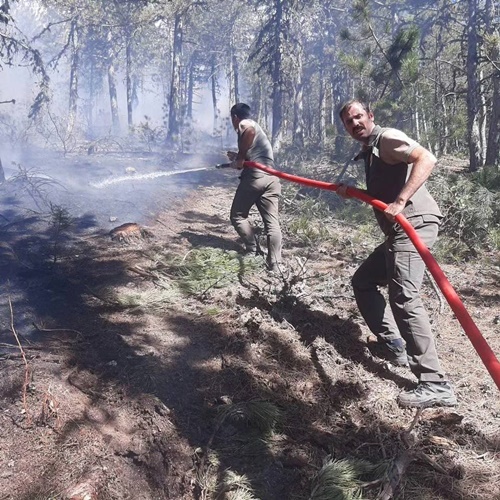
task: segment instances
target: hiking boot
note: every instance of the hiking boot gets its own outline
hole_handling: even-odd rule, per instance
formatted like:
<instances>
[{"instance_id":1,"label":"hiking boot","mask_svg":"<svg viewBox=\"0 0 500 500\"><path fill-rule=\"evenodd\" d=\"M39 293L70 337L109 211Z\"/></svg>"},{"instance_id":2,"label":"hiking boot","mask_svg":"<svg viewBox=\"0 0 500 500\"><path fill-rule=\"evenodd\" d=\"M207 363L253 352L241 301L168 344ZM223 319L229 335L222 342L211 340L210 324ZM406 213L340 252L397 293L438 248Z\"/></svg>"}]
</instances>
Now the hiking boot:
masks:
<instances>
[{"instance_id":1,"label":"hiking boot","mask_svg":"<svg viewBox=\"0 0 500 500\"><path fill-rule=\"evenodd\" d=\"M280 267L279 263L274 262L272 263L266 263L266 268L267 266L268 271L277 273L280 271Z\"/></svg>"},{"instance_id":2,"label":"hiking boot","mask_svg":"<svg viewBox=\"0 0 500 500\"><path fill-rule=\"evenodd\" d=\"M241 250L241 253L245 256L263 256L265 255L263 250L258 246L246 246L245 248Z\"/></svg>"},{"instance_id":3,"label":"hiking boot","mask_svg":"<svg viewBox=\"0 0 500 500\"><path fill-rule=\"evenodd\" d=\"M447 382L419 382L416 388L410 391L400 393L397 400L398 404L403 407L410 407L423 408L435 406L445 406L449 407L457 405L457 400L451 385Z\"/></svg>"},{"instance_id":4,"label":"hiking boot","mask_svg":"<svg viewBox=\"0 0 500 500\"><path fill-rule=\"evenodd\" d=\"M252 256L257 255L257 248L255 247L246 246L242 251L243 255L248 256Z\"/></svg>"},{"instance_id":5,"label":"hiking boot","mask_svg":"<svg viewBox=\"0 0 500 500\"><path fill-rule=\"evenodd\" d=\"M395 339L387 342L382 340L375 336L369 336L367 339L367 345L368 349L372 355L386 360L396 366L405 367L409 366L407 355L403 339Z\"/></svg>"}]
</instances>

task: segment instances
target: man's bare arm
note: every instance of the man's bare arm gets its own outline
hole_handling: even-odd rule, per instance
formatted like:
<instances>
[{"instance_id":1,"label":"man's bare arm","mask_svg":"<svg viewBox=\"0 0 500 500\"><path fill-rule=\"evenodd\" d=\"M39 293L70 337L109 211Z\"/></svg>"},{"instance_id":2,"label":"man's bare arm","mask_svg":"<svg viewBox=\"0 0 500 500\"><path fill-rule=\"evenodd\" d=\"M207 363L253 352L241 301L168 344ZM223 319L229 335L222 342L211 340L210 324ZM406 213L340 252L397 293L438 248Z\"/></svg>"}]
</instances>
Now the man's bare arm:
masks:
<instances>
[{"instance_id":1,"label":"man's bare arm","mask_svg":"<svg viewBox=\"0 0 500 500\"><path fill-rule=\"evenodd\" d=\"M395 216L402 212L408 201L425 182L430 175L437 161L435 157L427 150L423 146L418 146L412 151L408 157L408 163L412 165L412 169L409 177L396 199L393 203L389 204L387 208L384 212L389 220L393 221Z\"/></svg>"}]
</instances>

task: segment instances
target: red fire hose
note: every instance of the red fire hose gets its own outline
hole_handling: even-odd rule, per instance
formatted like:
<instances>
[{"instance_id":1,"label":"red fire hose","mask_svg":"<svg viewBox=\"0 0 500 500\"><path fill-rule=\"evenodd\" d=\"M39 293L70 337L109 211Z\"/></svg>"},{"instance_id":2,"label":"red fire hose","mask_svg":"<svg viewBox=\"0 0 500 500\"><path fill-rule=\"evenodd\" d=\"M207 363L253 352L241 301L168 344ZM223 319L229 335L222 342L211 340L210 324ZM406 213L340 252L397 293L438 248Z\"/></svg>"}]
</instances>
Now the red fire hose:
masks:
<instances>
[{"instance_id":1,"label":"red fire hose","mask_svg":"<svg viewBox=\"0 0 500 500\"><path fill-rule=\"evenodd\" d=\"M500 363L469 314L464 305L427 247L423 244L415 230L403 215L399 214L394 219L399 223L410 239L419 253L467 335L497 386L500 390ZM245 161L245 166L259 169L277 177L310 187L334 191L338 189L338 185L321 181L317 181L285 173L255 162ZM371 205L382 212L387 208L386 204L355 188L347 188L347 194Z\"/></svg>"}]
</instances>

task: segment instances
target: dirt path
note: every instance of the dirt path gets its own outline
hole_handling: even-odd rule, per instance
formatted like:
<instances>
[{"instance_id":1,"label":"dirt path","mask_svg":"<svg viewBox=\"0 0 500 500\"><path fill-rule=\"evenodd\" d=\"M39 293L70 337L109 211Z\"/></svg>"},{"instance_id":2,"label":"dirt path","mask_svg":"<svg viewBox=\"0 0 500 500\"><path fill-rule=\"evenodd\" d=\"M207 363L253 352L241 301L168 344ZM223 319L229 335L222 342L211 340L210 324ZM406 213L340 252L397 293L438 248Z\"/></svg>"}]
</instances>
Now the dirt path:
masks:
<instances>
[{"instance_id":1,"label":"dirt path","mask_svg":"<svg viewBox=\"0 0 500 500\"><path fill-rule=\"evenodd\" d=\"M290 269L281 276L269 277L258 260L246 261L236 255L237 242L227 217L235 182L224 174L203 179L204 187L173 200L149 225L153 239L131 238L129 242L112 241L103 231L75 236L53 266L35 266L20 249L36 243L19 237L18 246L3 251L3 280L0 379L2 435L0 439L0 499L189 499L225 497L242 489L244 475L254 498L273 500L309 499L317 472L326 458L363 458L374 463L399 457L408 449L402 437L413 421L414 412L396 407L396 393L415 382L408 370L395 368L371 356L364 343L367 332L358 315L349 286L349 279L360 258L359 249L340 246L340 237L306 250L289 230L285 219L285 253ZM440 301L428 284L424 296L433 318L443 364L453 381L461 402L455 410L425 410L412 435L420 454L410 462L396 498L493 500L500 498L500 406L497 389L447 307L439 314ZM498 263L489 267L447 266L445 270L493 349L500 353L498 306ZM235 279L216 278L197 288L178 270L204 250L214 273L223 258ZM267 402L267 421L276 421L271 434L249 418L245 404ZM11 327L11 318L26 358L22 357ZM332 222L331 232L341 234L346 229ZM188 295L171 284L183 282ZM375 486L366 495L374 499L378 490Z\"/></svg>"}]
</instances>

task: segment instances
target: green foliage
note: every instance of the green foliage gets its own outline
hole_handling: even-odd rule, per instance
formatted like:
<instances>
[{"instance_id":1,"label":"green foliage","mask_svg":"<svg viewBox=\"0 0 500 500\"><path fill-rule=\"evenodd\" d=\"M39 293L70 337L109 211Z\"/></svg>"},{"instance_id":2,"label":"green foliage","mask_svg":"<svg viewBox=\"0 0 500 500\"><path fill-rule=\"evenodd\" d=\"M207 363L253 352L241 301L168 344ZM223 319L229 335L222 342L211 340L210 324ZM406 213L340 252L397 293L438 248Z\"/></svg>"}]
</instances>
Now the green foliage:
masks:
<instances>
[{"instance_id":1,"label":"green foliage","mask_svg":"<svg viewBox=\"0 0 500 500\"><path fill-rule=\"evenodd\" d=\"M15 20L10 13L10 2L4 0L0 6L0 22L3 26L3 31L0 37L0 69L2 69L4 64L8 66L14 65L18 60L23 62L18 65L29 67L33 73L37 75L39 91L36 96L29 112L29 118L36 117L39 112L49 99L49 84L50 80L45 68L41 53L32 47L31 43L22 36L20 30L17 29Z\"/></svg>"},{"instance_id":2,"label":"green foliage","mask_svg":"<svg viewBox=\"0 0 500 500\"><path fill-rule=\"evenodd\" d=\"M219 486L217 498L223 498L226 500L258 500L258 498L254 495L251 482L246 475L236 473L229 469L224 472L221 485Z\"/></svg>"},{"instance_id":3,"label":"green foliage","mask_svg":"<svg viewBox=\"0 0 500 500\"><path fill-rule=\"evenodd\" d=\"M470 257L471 252L467 245L463 242L452 237L442 234L438 239L432 251L433 254L438 261L458 264Z\"/></svg>"},{"instance_id":4,"label":"green foliage","mask_svg":"<svg viewBox=\"0 0 500 500\"><path fill-rule=\"evenodd\" d=\"M140 141L146 145L148 151L152 151L154 146L158 146L163 139L163 128L151 126L150 122L151 118L145 115L144 117L144 121L141 121L138 125L133 128L132 132L136 134Z\"/></svg>"},{"instance_id":5,"label":"green foliage","mask_svg":"<svg viewBox=\"0 0 500 500\"><path fill-rule=\"evenodd\" d=\"M401 67L401 75L403 79L407 82L411 82L412 83L417 81L419 76L420 62L417 54L413 52L406 57L402 62Z\"/></svg>"},{"instance_id":6,"label":"green foliage","mask_svg":"<svg viewBox=\"0 0 500 500\"><path fill-rule=\"evenodd\" d=\"M56 186L61 186L59 182L44 174L36 168L32 167L25 167L21 164L12 163L18 168L18 172L9 178L8 182L12 183L19 184L29 197L34 201L38 208L47 207L51 210L51 204L48 200L48 191L52 187Z\"/></svg>"},{"instance_id":7,"label":"green foliage","mask_svg":"<svg viewBox=\"0 0 500 500\"><path fill-rule=\"evenodd\" d=\"M306 196L294 199L293 214L294 214L287 224L288 231L295 236L306 245L311 246L319 243L328 239L330 235L327 225L327 219L331 214L327 203L320 198L316 198L311 196Z\"/></svg>"},{"instance_id":8,"label":"green foliage","mask_svg":"<svg viewBox=\"0 0 500 500\"><path fill-rule=\"evenodd\" d=\"M349 70L353 73L358 75L362 74L366 71L367 65L367 61L364 59L355 55L351 54L344 53L340 53L339 58L342 64Z\"/></svg>"},{"instance_id":9,"label":"green foliage","mask_svg":"<svg viewBox=\"0 0 500 500\"><path fill-rule=\"evenodd\" d=\"M61 206L54 204L50 203L50 224L56 231L61 232L67 230L73 224L74 220L70 215L68 210Z\"/></svg>"},{"instance_id":10,"label":"green foliage","mask_svg":"<svg viewBox=\"0 0 500 500\"><path fill-rule=\"evenodd\" d=\"M155 288L142 291L132 292L127 291L119 294L111 300L121 307L126 308L140 308L152 310L159 310L163 309L174 302L179 299L180 293L178 288L173 281L164 276L159 275L155 281Z\"/></svg>"},{"instance_id":11,"label":"green foliage","mask_svg":"<svg viewBox=\"0 0 500 500\"><path fill-rule=\"evenodd\" d=\"M310 219L305 215L294 217L288 225L288 230L306 245L310 246L318 244L329 239L330 235L328 228L324 226L320 220L315 221Z\"/></svg>"},{"instance_id":12,"label":"green foliage","mask_svg":"<svg viewBox=\"0 0 500 500\"><path fill-rule=\"evenodd\" d=\"M368 5L368 0L355 0L352 5L353 17L356 21L365 21L365 22L369 20L370 13Z\"/></svg>"},{"instance_id":13,"label":"green foliage","mask_svg":"<svg viewBox=\"0 0 500 500\"><path fill-rule=\"evenodd\" d=\"M500 53L500 31L496 31L492 33L484 33L485 52L488 58L492 61L498 62L498 60ZM497 67L499 65L496 63Z\"/></svg>"},{"instance_id":14,"label":"green foliage","mask_svg":"<svg viewBox=\"0 0 500 500\"><path fill-rule=\"evenodd\" d=\"M363 484L367 482L382 479L388 468L386 463L376 464L372 464L366 460L356 459L346 459L336 460L328 458L321 469L316 476L313 483L313 489L309 500L360 500L364 498L363 493Z\"/></svg>"},{"instance_id":15,"label":"green foliage","mask_svg":"<svg viewBox=\"0 0 500 500\"><path fill-rule=\"evenodd\" d=\"M340 31L339 36L340 40L345 41L352 41L355 39L354 38L351 32L348 28L342 28Z\"/></svg>"},{"instance_id":16,"label":"green foliage","mask_svg":"<svg viewBox=\"0 0 500 500\"><path fill-rule=\"evenodd\" d=\"M171 277L182 292L191 295L204 295L214 288L222 288L237 281L239 277L247 273L252 272L261 267L262 263L255 257L242 257L234 251L230 252L220 249L208 247L201 247L192 250L182 257L168 253L161 253L152 257L155 262L152 269L156 274Z\"/></svg>"},{"instance_id":17,"label":"green foliage","mask_svg":"<svg viewBox=\"0 0 500 500\"><path fill-rule=\"evenodd\" d=\"M274 428L281 422L281 412L277 406L269 401L259 400L251 400L237 403L228 403L217 408L216 431L220 430L227 425L231 430L230 435L233 439L228 439L225 433L224 446L219 450L226 458L225 463L231 463L231 458L237 455L240 460L243 456L251 463L259 464L269 459L269 450L274 434ZM255 494L252 483L259 480L258 476L251 478L245 474L235 473L230 469L226 469L223 474L219 474L215 498L230 500L256 500L263 497Z\"/></svg>"},{"instance_id":18,"label":"green foliage","mask_svg":"<svg viewBox=\"0 0 500 500\"><path fill-rule=\"evenodd\" d=\"M488 241L490 245L494 250L499 251L500 251L500 228L493 228L489 231L488 240Z\"/></svg>"},{"instance_id":19,"label":"green foliage","mask_svg":"<svg viewBox=\"0 0 500 500\"><path fill-rule=\"evenodd\" d=\"M49 224L51 228L52 244L52 263L55 264L60 256L61 246L64 234L68 231L74 222L74 220L70 215L68 210L61 206L49 202L50 212L50 217Z\"/></svg>"},{"instance_id":20,"label":"green foliage","mask_svg":"<svg viewBox=\"0 0 500 500\"><path fill-rule=\"evenodd\" d=\"M367 205L357 201L351 200L347 200L336 213L337 218L345 220L359 228L365 226L371 230L379 231L375 220L372 208Z\"/></svg>"},{"instance_id":21,"label":"green foliage","mask_svg":"<svg viewBox=\"0 0 500 500\"><path fill-rule=\"evenodd\" d=\"M386 57L377 64L371 72L371 76L376 84L386 87L392 87L400 92L402 87L417 80L419 67L418 56L415 52L415 48L419 38L419 29L415 26L410 26L399 30L386 52ZM408 77L409 81L404 80L404 76Z\"/></svg>"},{"instance_id":22,"label":"green foliage","mask_svg":"<svg viewBox=\"0 0 500 500\"><path fill-rule=\"evenodd\" d=\"M487 245L496 239L490 237L490 232L499 229L500 197L498 193L494 193L477 182L478 175L474 176L468 176L463 174L449 173L443 171L433 177L429 183L429 189L437 201L444 216L441 232L451 241L442 241L440 252L447 255L449 260L458 260L466 257L475 256L482 250L487 249Z\"/></svg>"},{"instance_id":23,"label":"green foliage","mask_svg":"<svg viewBox=\"0 0 500 500\"><path fill-rule=\"evenodd\" d=\"M4 24L8 24L11 20L11 17L9 13L10 5L9 7L9 2L3 2L0 6L0 23Z\"/></svg>"},{"instance_id":24,"label":"green foliage","mask_svg":"<svg viewBox=\"0 0 500 500\"><path fill-rule=\"evenodd\" d=\"M495 166L488 166L483 168L477 172L474 173L472 179L482 186L489 190L494 191L500 191L500 169L499 164Z\"/></svg>"},{"instance_id":25,"label":"green foliage","mask_svg":"<svg viewBox=\"0 0 500 500\"><path fill-rule=\"evenodd\" d=\"M399 30L389 48L387 54L389 62L394 70L398 71L401 67L403 63L413 52L419 40L419 30L417 26L414 25L407 28L403 28Z\"/></svg>"},{"instance_id":26,"label":"green foliage","mask_svg":"<svg viewBox=\"0 0 500 500\"><path fill-rule=\"evenodd\" d=\"M257 400L243 402L224 405L219 408L218 419L220 425L225 422L229 422L237 426L241 426L245 428L253 428L261 434L267 435L271 433L281 418L281 413L278 407L272 402Z\"/></svg>"}]
</instances>

